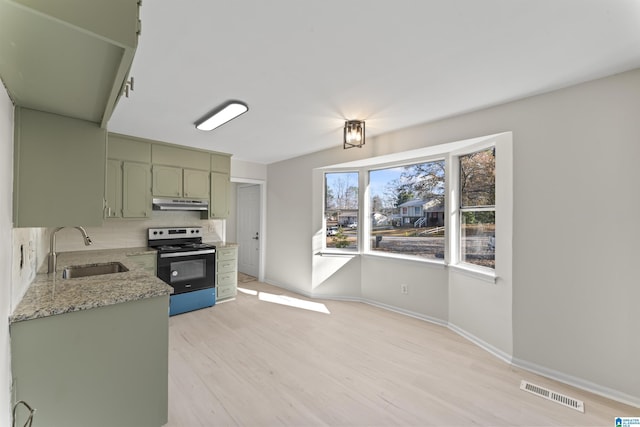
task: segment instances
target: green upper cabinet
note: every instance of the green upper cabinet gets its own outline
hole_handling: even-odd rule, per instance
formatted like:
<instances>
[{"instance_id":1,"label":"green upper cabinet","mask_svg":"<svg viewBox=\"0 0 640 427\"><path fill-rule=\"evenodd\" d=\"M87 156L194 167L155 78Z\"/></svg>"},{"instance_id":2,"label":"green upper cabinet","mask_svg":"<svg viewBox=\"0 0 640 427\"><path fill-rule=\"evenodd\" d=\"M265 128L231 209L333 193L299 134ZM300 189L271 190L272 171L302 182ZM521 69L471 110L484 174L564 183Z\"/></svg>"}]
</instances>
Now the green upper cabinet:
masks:
<instances>
[{"instance_id":1,"label":"green upper cabinet","mask_svg":"<svg viewBox=\"0 0 640 427\"><path fill-rule=\"evenodd\" d=\"M182 197L204 199L209 199L209 172L210 164L209 155L202 151L194 150L163 144L153 144L152 149L153 177L153 195L159 197Z\"/></svg>"},{"instance_id":2,"label":"green upper cabinet","mask_svg":"<svg viewBox=\"0 0 640 427\"><path fill-rule=\"evenodd\" d=\"M205 171L188 169L183 169L183 193L184 197L203 199L209 199L209 172Z\"/></svg>"},{"instance_id":3,"label":"green upper cabinet","mask_svg":"<svg viewBox=\"0 0 640 427\"><path fill-rule=\"evenodd\" d=\"M15 111L14 146L14 227L97 226L102 225L105 190L106 146L106 131L94 123L29 109L17 107Z\"/></svg>"},{"instance_id":4,"label":"green upper cabinet","mask_svg":"<svg viewBox=\"0 0 640 427\"><path fill-rule=\"evenodd\" d=\"M98 123L105 128L121 94L136 50L140 25L138 0L68 0L62 1L40 0L0 0L0 75L15 105Z\"/></svg>"},{"instance_id":5,"label":"green upper cabinet","mask_svg":"<svg viewBox=\"0 0 640 427\"><path fill-rule=\"evenodd\" d=\"M189 149L166 144L152 144L152 163L155 165L164 165L185 168L209 171L210 167L209 153L204 151Z\"/></svg>"},{"instance_id":6,"label":"green upper cabinet","mask_svg":"<svg viewBox=\"0 0 640 427\"><path fill-rule=\"evenodd\" d=\"M122 161L115 159L107 159L106 186L105 196L106 200L106 205L105 218L122 218L122 193L123 189L122 184Z\"/></svg>"},{"instance_id":7,"label":"green upper cabinet","mask_svg":"<svg viewBox=\"0 0 640 427\"><path fill-rule=\"evenodd\" d=\"M210 217L215 218L227 218L229 215L229 190L230 182L229 173L211 172L211 197L209 207L210 205Z\"/></svg>"},{"instance_id":8,"label":"green upper cabinet","mask_svg":"<svg viewBox=\"0 0 640 427\"><path fill-rule=\"evenodd\" d=\"M230 174L230 156L222 154L211 154L211 166L210 164L211 171L220 172Z\"/></svg>"},{"instance_id":9,"label":"green upper cabinet","mask_svg":"<svg viewBox=\"0 0 640 427\"><path fill-rule=\"evenodd\" d=\"M213 153L210 158L211 177L210 214L210 218L226 218L229 216L230 178L230 156L228 155Z\"/></svg>"},{"instance_id":10,"label":"green upper cabinet","mask_svg":"<svg viewBox=\"0 0 640 427\"><path fill-rule=\"evenodd\" d=\"M108 137L107 152L108 159L107 164L106 208L105 213L105 218L147 218L151 216L152 207L151 202L151 144L139 139L122 135L109 133Z\"/></svg>"},{"instance_id":11,"label":"green upper cabinet","mask_svg":"<svg viewBox=\"0 0 640 427\"><path fill-rule=\"evenodd\" d=\"M152 212L150 193L150 165L146 163L132 162L123 161L123 185L122 208L122 218L150 218Z\"/></svg>"},{"instance_id":12,"label":"green upper cabinet","mask_svg":"<svg viewBox=\"0 0 640 427\"><path fill-rule=\"evenodd\" d=\"M153 195L161 197L182 197L183 193L183 181L182 168L167 166L153 165Z\"/></svg>"}]
</instances>

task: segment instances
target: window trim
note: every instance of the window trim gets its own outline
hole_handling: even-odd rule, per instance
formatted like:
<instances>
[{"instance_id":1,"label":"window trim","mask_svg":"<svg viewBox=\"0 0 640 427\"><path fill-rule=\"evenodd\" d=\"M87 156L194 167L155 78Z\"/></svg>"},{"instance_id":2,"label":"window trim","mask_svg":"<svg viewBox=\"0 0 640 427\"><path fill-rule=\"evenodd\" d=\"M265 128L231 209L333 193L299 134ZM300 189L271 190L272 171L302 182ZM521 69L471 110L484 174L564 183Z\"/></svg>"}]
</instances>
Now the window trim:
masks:
<instances>
[{"instance_id":1,"label":"window trim","mask_svg":"<svg viewBox=\"0 0 640 427\"><path fill-rule=\"evenodd\" d=\"M445 233L444 237L445 241L445 258L440 260L427 258L414 255L404 255L393 252L388 252L376 251L371 248L371 220L363 221L360 234L363 241L363 250L360 252L364 255L372 255L382 257L415 261L422 262L426 262L437 265L446 265L447 231L448 226L446 217L447 207L447 166L448 156L446 152L432 154L427 156L415 157L399 161L391 162L369 167L365 166L360 169L365 180L365 198L362 202L363 207L362 212L366 212L368 219L368 214L371 208L371 202L369 182L369 172L419 164L440 161L444 161L445 177L445 199L444 206L445 214L444 218L445 224ZM410 208L406 211L410 214Z\"/></svg>"},{"instance_id":2,"label":"window trim","mask_svg":"<svg viewBox=\"0 0 640 427\"><path fill-rule=\"evenodd\" d=\"M330 168L322 171L322 231L324 238L322 243L321 254L336 255L360 255L362 252L360 226L356 233L356 248L350 249L344 248L326 247L326 234L327 226L325 213L326 209L326 174L347 173L356 173L358 177L358 224L362 224L361 192L362 194L362 170L358 168Z\"/></svg>"},{"instance_id":3,"label":"window trim","mask_svg":"<svg viewBox=\"0 0 640 427\"><path fill-rule=\"evenodd\" d=\"M490 140L476 143L454 151L449 154L449 162L450 166L449 171L451 175L449 180L447 181L450 185L448 193L450 195L449 200L451 208L450 217L450 223L455 225L451 230L449 244L448 246L449 250L448 256L449 264L453 268L475 277L494 282L496 281L496 269L473 264L462 260L461 241L461 212L471 210L476 211L485 210L485 207L461 207L460 180L460 157L490 148L494 148L498 153L497 142L494 138ZM497 193L496 200L494 205L487 209L495 212L497 217L498 207ZM496 187L498 181L497 170L496 166ZM498 157L496 153L496 165Z\"/></svg>"}]
</instances>

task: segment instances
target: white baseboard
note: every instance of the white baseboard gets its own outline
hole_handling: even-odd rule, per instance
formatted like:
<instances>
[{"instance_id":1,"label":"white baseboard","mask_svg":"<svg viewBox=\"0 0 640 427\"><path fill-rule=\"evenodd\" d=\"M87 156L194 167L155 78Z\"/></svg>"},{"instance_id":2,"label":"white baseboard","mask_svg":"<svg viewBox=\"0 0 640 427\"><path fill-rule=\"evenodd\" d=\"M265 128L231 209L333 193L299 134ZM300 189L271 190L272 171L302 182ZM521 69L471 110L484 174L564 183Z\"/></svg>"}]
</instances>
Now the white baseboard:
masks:
<instances>
[{"instance_id":1,"label":"white baseboard","mask_svg":"<svg viewBox=\"0 0 640 427\"><path fill-rule=\"evenodd\" d=\"M422 314L359 297L318 295L311 292L304 291L268 281L266 282L271 285L312 298L358 302L364 303L384 309L446 327L452 331L458 334L506 363L531 372L592 393L621 403L640 408L640 398L576 377L523 360L514 357L510 354L488 343L459 327L449 322Z\"/></svg>"},{"instance_id":2,"label":"white baseboard","mask_svg":"<svg viewBox=\"0 0 640 427\"><path fill-rule=\"evenodd\" d=\"M362 302L370 305L401 314L421 320L425 321L442 326L447 327L447 322L440 319L419 313L413 312L412 311L381 303L376 301L360 298L360 302Z\"/></svg>"},{"instance_id":3,"label":"white baseboard","mask_svg":"<svg viewBox=\"0 0 640 427\"><path fill-rule=\"evenodd\" d=\"M449 322L446 326L451 330L461 336L470 341L479 347L483 349L508 364L512 364L512 355L488 343L459 327Z\"/></svg>"}]
</instances>

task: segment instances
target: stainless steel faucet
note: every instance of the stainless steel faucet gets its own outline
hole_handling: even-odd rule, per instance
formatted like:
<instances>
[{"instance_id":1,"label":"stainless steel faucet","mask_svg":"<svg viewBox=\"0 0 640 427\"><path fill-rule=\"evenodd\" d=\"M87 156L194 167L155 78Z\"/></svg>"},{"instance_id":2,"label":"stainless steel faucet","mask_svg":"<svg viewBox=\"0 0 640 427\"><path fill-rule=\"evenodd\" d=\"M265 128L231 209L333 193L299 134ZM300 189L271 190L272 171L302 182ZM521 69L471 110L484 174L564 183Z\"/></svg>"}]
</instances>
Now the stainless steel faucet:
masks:
<instances>
[{"instance_id":1,"label":"stainless steel faucet","mask_svg":"<svg viewBox=\"0 0 640 427\"><path fill-rule=\"evenodd\" d=\"M48 256L48 273L55 273L57 268L57 255L55 251L55 243L56 241L55 236L57 232L66 227L57 227L52 233L50 239L50 250ZM83 237L85 246L88 246L92 244L91 238L87 234L83 227L73 227L78 230L79 230Z\"/></svg>"}]
</instances>

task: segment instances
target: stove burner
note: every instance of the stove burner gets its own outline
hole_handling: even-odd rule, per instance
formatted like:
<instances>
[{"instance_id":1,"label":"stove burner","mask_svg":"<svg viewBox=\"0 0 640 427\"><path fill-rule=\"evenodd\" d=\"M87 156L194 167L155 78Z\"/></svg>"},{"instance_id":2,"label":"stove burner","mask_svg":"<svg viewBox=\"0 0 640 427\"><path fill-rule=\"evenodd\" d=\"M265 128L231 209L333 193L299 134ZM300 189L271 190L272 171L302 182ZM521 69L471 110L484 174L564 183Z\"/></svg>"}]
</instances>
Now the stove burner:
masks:
<instances>
[{"instance_id":1,"label":"stove burner","mask_svg":"<svg viewBox=\"0 0 640 427\"><path fill-rule=\"evenodd\" d=\"M208 248L212 247L211 245L204 243L186 243L182 245L179 247L186 248Z\"/></svg>"},{"instance_id":2,"label":"stove burner","mask_svg":"<svg viewBox=\"0 0 640 427\"><path fill-rule=\"evenodd\" d=\"M156 248L159 250L165 251L168 250L177 250L181 249L181 246L167 245L163 245Z\"/></svg>"}]
</instances>

